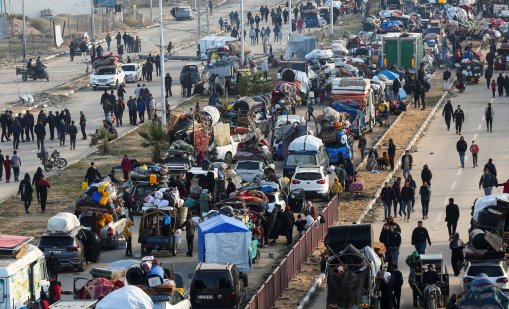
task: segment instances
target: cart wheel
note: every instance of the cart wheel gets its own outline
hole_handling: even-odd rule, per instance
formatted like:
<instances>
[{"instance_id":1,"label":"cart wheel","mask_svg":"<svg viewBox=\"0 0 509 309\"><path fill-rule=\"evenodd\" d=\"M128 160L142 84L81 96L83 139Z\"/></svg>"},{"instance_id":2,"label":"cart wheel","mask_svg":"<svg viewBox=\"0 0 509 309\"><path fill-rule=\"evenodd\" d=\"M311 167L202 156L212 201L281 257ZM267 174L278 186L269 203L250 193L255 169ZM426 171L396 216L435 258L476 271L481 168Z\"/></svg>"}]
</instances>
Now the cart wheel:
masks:
<instances>
[{"instance_id":1,"label":"cart wheel","mask_svg":"<svg viewBox=\"0 0 509 309\"><path fill-rule=\"evenodd\" d=\"M28 78L26 73L24 74L22 74L22 81L27 81L27 77Z\"/></svg>"},{"instance_id":2,"label":"cart wheel","mask_svg":"<svg viewBox=\"0 0 509 309\"><path fill-rule=\"evenodd\" d=\"M87 264L86 260L82 260L78 267L78 271L80 272L84 272L86 269Z\"/></svg>"}]
</instances>

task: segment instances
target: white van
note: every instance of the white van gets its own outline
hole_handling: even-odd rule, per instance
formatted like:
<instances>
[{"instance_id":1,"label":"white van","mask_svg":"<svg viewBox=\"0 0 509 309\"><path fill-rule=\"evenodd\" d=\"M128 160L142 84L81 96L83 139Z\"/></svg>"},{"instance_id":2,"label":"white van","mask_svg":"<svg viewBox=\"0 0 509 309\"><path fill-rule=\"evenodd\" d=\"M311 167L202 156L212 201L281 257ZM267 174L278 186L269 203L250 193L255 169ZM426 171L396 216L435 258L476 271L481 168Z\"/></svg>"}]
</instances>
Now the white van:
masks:
<instances>
[{"instance_id":1,"label":"white van","mask_svg":"<svg viewBox=\"0 0 509 309\"><path fill-rule=\"evenodd\" d=\"M33 239L28 237L26 242L19 244L24 248L14 253L12 248L0 248L0 309L21 309L26 308L30 299L39 300L40 298L42 285L49 286L47 275L44 253L40 249L33 245L25 244ZM4 254L11 252L13 254ZM1 237L6 235L0 235Z\"/></svg>"}]
</instances>

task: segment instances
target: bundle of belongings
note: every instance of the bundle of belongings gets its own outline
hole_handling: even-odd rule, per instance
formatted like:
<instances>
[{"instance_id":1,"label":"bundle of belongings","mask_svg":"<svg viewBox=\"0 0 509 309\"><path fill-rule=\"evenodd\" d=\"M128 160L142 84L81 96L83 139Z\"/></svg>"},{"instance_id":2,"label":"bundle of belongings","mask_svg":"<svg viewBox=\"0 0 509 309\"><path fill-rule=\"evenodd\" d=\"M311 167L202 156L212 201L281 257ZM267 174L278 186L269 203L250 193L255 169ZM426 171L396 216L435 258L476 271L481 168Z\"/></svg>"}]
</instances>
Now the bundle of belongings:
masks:
<instances>
[{"instance_id":1,"label":"bundle of belongings","mask_svg":"<svg viewBox=\"0 0 509 309\"><path fill-rule=\"evenodd\" d=\"M79 197L76 202L76 207L98 207L102 208L105 207L109 209L114 209L118 207L121 203L121 196L117 194L117 190L115 185L114 185L109 177L104 177L99 180L89 185L86 189L85 194Z\"/></svg>"},{"instance_id":2,"label":"bundle of belongings","mask_svg":"<svg viewBox=\"0 0 509 309\"><path fill-rule=\"evenodd\" d=\"M77 290L76 299L101 299L103 298L112 292L123 287L124 287L124 283L119 279L121 278L115 279L109 279L100 277L89 280L81 289ZM92 269L91 273L94 271Z\"/></svg>"},{"instance_id":3,"label":"bundle of belongings","mask_svg":"<svg viewBox=\"0 0 509 309\"><path fill-rule=\"evenodd\" d=\"M252 160L254 158L259 158L264 159L270 157L270 145L261 132L261 130L257 128L256 130L248 133L242 141L238 144L237 149L238 150L234 158L237 160L244 158Z\"/></svg>"},{"instance_id":4,"label":"bundle of belongings","mask_svg":"<svg viewBox=\"0 0 509 309\"><path fill-rule=\"evenodd\" d=\"M74 214L66 212L62 212L48 219L47 228L47 232L55 232L68 233L72 230L80 225L78 218Z\"/></svg>"},{"instance_id":5,"label":"bundle of belongings","mask_svg":"<svg viewBox=\"0 0 509 309\"><path fill-rule=\"evenodd\" d=\"M104 66L114 66L119 67L122 65L120 57L118 55L114 55L110 54L111 55L100 56L96 57L94 62L93 63L93 68L98 68Z\"/></svg>"},{"instance_id":6,"label":"bundle of belongings","mask_svg":"<svg viewBox=\"0 0 509 309\"><path fill-rule=\"evenodd\" d=\"M143 181L149 181L150 177L150 175L156 175L157 179L158 182L162 180L168 173L169 172L167 167L156 164L152 166L143 165L134 169L131 173L131 178L132 180Z\"/></svg>"},{"instance_id":7,"label":"bundle of belongings","mask_svg":"<svg viewBox=\"0 0 509 309\"><path fill-rule=\"evenodd\" d=\"M146 211L153 208L157 208L166 211L171 211L175 207L179 207L183 206L184 202L181 198L180 200L179 192L177 188L169 188L163 187L155 191L148 195L143 199L143 205L142 210Z\"/></svg>"}]
</instances>

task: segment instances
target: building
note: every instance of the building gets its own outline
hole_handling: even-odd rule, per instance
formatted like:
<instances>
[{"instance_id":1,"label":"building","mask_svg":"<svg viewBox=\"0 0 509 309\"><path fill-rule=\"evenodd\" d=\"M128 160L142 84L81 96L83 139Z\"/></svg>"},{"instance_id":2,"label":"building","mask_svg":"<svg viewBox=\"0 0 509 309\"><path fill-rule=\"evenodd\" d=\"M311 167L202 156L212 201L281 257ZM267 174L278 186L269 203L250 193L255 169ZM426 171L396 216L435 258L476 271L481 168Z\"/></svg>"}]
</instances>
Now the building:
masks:
<instances>
[{"instance_id":1,"label":"building","mask_svg":"<svg viewBox=\"0 0 509 309\"><path fill-rule=\"evenodd\" d=\"M76 15L85 14L90 14L92 2L91 0L25 0L25 15L31 18L40 18L47 14L40 15L42 11L48 12L47 10L51 11L50 15L54 16L62 14ZM22 15L22 0L3 0L4 5L0 8L8 14L15 15ZM100 6L113 6L117 2L114 0L95 0L96 4Z\"/></svg>"}]
</instances>

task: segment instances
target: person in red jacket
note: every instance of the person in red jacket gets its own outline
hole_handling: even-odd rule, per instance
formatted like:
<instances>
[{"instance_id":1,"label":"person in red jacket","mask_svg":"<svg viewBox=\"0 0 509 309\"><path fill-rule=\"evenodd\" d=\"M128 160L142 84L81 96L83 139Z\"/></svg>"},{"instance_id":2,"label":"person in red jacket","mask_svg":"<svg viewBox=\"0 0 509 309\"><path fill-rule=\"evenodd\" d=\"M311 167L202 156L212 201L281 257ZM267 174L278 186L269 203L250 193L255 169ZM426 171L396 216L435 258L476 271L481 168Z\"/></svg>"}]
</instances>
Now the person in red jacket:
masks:
<instances>
[{"instance_id":1,"label":"person in red jacket","mask_svg":"<svg viewBox=\"0 0 509 309\"><path fill-rule=\"evenodd\" d=\"M129 173L131 169L131 162L128 157L127 155L124 155L123 159L121 162L122 169L124 177L124 181L128 181L129 179Z\"/></svg>"},{"instance_id":2,"label":"person in red jacket","mask_svg":"<svg viewBox=\"0 0 509 309\"><path fill-rule=\"evenodd\" d=\"M477 162L479 150L480 150L478 145L474 142L476 141L472 141L472 143L470 147L470 150L472 154L473 162L473 166L474 168L478 165Z\"/></svg>"},{"instance_id":3,"label":"person in red jacket","mask_svg":"<svg viewBox=\"0 0 509 309\"><path fill-rule=\"evenodd\" d=\"M495 97L497 86L497 84L495 80L494 79L491 83L492 96Z\"/></svg>"},{"instance_id":4,"label":"person in red jacket","mask_svg":"<svg viewBox=\"0 0 509 309\"><path fill-rule=\"evenodd\" d=\"M48 291L49 297L49 304L51 305L59 301L61 296L61 285L60 281L57 281L55 276L51 275L49 278L50 284Z\"/></svg>"},{"instance_id":5,"label":"person in red jacket","mask_svg":"<svg viewBox=\"0 0 509 309\"><path fill-rule=\"evenodd\" d=\"M509 193L509 179L504 183L498 184L498 186L503 186L503 193Z\"/></svg>"}]
</instances>

